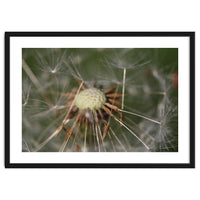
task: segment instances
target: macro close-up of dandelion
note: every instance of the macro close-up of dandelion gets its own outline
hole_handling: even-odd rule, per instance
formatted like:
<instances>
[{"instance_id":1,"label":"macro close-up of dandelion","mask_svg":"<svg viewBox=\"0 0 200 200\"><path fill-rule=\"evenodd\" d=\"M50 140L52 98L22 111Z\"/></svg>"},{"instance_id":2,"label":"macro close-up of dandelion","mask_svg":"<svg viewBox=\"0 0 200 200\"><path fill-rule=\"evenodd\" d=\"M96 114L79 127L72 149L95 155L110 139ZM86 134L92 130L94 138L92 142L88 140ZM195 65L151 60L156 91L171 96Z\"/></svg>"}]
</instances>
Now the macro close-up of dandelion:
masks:
<instances>
[{"instance_id":1,"label":"macro close-up of dandelion","mask_svg":"<svg viewBox=\"0 0 200 200\"><path fill-rule=\"evenodd\" d=\"M25 152L178 152L178 48L172 48L65 48L22 48L22 151Z\"/></svg>"}]
</instances>

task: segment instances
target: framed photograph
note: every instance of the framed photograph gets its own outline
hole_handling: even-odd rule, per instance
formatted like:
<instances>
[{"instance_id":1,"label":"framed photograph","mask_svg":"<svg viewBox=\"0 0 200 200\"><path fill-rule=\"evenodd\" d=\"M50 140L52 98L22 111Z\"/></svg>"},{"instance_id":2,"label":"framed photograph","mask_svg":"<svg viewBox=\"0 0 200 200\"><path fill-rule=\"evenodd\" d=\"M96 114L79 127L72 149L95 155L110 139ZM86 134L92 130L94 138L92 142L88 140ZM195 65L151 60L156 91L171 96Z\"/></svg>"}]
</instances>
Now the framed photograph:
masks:
<instances>
[{"instance_id":1,"label":"framed photograph","mask_svg":"<svg viewBox=\"0 0 200 200\"><path fill-rule=\"evenodd\" d=\"M194 96L195 86L195 32L190 32L5 32L5 39L5 168L12 168L195 168L195 116L194 112L195 108Z\"/></svg>"}]
</instances>

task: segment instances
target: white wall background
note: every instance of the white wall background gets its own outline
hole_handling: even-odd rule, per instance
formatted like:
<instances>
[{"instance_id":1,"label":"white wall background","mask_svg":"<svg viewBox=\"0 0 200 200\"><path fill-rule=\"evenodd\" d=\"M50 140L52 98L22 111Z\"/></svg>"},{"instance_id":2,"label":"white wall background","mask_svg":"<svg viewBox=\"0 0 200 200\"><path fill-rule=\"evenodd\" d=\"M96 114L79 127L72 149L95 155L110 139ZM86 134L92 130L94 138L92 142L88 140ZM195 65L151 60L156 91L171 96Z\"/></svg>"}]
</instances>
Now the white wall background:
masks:
<instances>
[{"instance_id":1,"label":"white wall background","mask_svg":"<svg viewBox=\"0 0 200 200\"><path fill-rule=\"evenodd\" d=\"M91 199L95 200L110 199L142 199L155 200L160 199L164 200L175 199L198 199L200 196L199 190L200 180L200 162L199 155L200 151L199 142L200 138L198 134L200 130L198 126L196 130L196 162L196 169L81 169L4 169L4 99L1 97L1 114L0 127L2 127L0 137L0 186L1 190L0 195L0 199L27 199L32 200L49 199ZM0 21L1 41L0 55L1 67L1 81L0 88L3 94L4 88L4 32L7 31L196 31L196 65L200 64L197 56L199 53L199 38L200 34L199 23L199 8L197 0L185 1L174 0L162 1L154 0L150 1L146 0L142 0L135 2L132 0L125 0L121 1L113 0L108 1L104 0L99 1L85 0L86 1L76 0L71 1L63 0L52 1L40 0L29 1L21 0L3 0L0 4ZM198 76L200 70L196 66L196 88L200 83ZM196 103L200 102L200 94L196 92ZM199 112L196 116L196 122L200 121ZM196 114L199 110L199 103L196 107Z\"/></svg>"}]
</instances>

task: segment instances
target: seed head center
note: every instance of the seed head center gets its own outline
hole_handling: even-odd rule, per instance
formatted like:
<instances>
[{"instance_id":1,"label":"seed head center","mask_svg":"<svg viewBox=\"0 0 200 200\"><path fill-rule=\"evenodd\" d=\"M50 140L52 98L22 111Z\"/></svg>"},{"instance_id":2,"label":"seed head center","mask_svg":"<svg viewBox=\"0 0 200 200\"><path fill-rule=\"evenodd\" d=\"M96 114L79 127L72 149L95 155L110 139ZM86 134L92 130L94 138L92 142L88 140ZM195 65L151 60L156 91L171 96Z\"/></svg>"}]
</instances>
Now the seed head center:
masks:
<instances>
[{"instance_id":1,"label":"seed head center","mask_svg":"<svg viewBox=\"0 0 200 200\"><path fill-rule=\"evenodd\" d=\"M91 89L86 89L82 91L76 96L75 100L75 104L78 108L82 110L87 109L93 110L91 111L97 110L102 107L103 104L105 104L106 100L105 94L101 91L99 89L93 88L89 88Z\"/></svg>"}]
</instances>

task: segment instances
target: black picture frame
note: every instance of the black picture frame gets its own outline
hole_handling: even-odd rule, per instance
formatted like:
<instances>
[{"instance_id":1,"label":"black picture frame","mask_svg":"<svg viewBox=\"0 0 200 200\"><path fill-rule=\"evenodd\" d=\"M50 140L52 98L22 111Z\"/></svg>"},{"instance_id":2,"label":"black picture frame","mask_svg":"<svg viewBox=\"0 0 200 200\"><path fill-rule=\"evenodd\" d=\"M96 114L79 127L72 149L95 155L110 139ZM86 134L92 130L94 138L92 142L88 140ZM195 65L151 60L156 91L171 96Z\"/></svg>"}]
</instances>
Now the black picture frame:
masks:
<instances>
[{"instance_id":1,"label":"black picture frame","mask_svg":"<svg viewBox=\"0 0 200 200\"><path fill-rule=\"evenodd\" d=\"M195 32L5 32L5 168L195 168ZM70 36L77 37L140 37L185 37L189 38L189 46L190 64L189 62L190 70L190 92L189 90L190 95L189 99L190 103L189 107L190 131L189 147L190 150L189 155L189 163L67 163L69 164L61 163L11 163L10 160L10 43L12 37L72 37Z\"/></svg>"}]
</instances>

